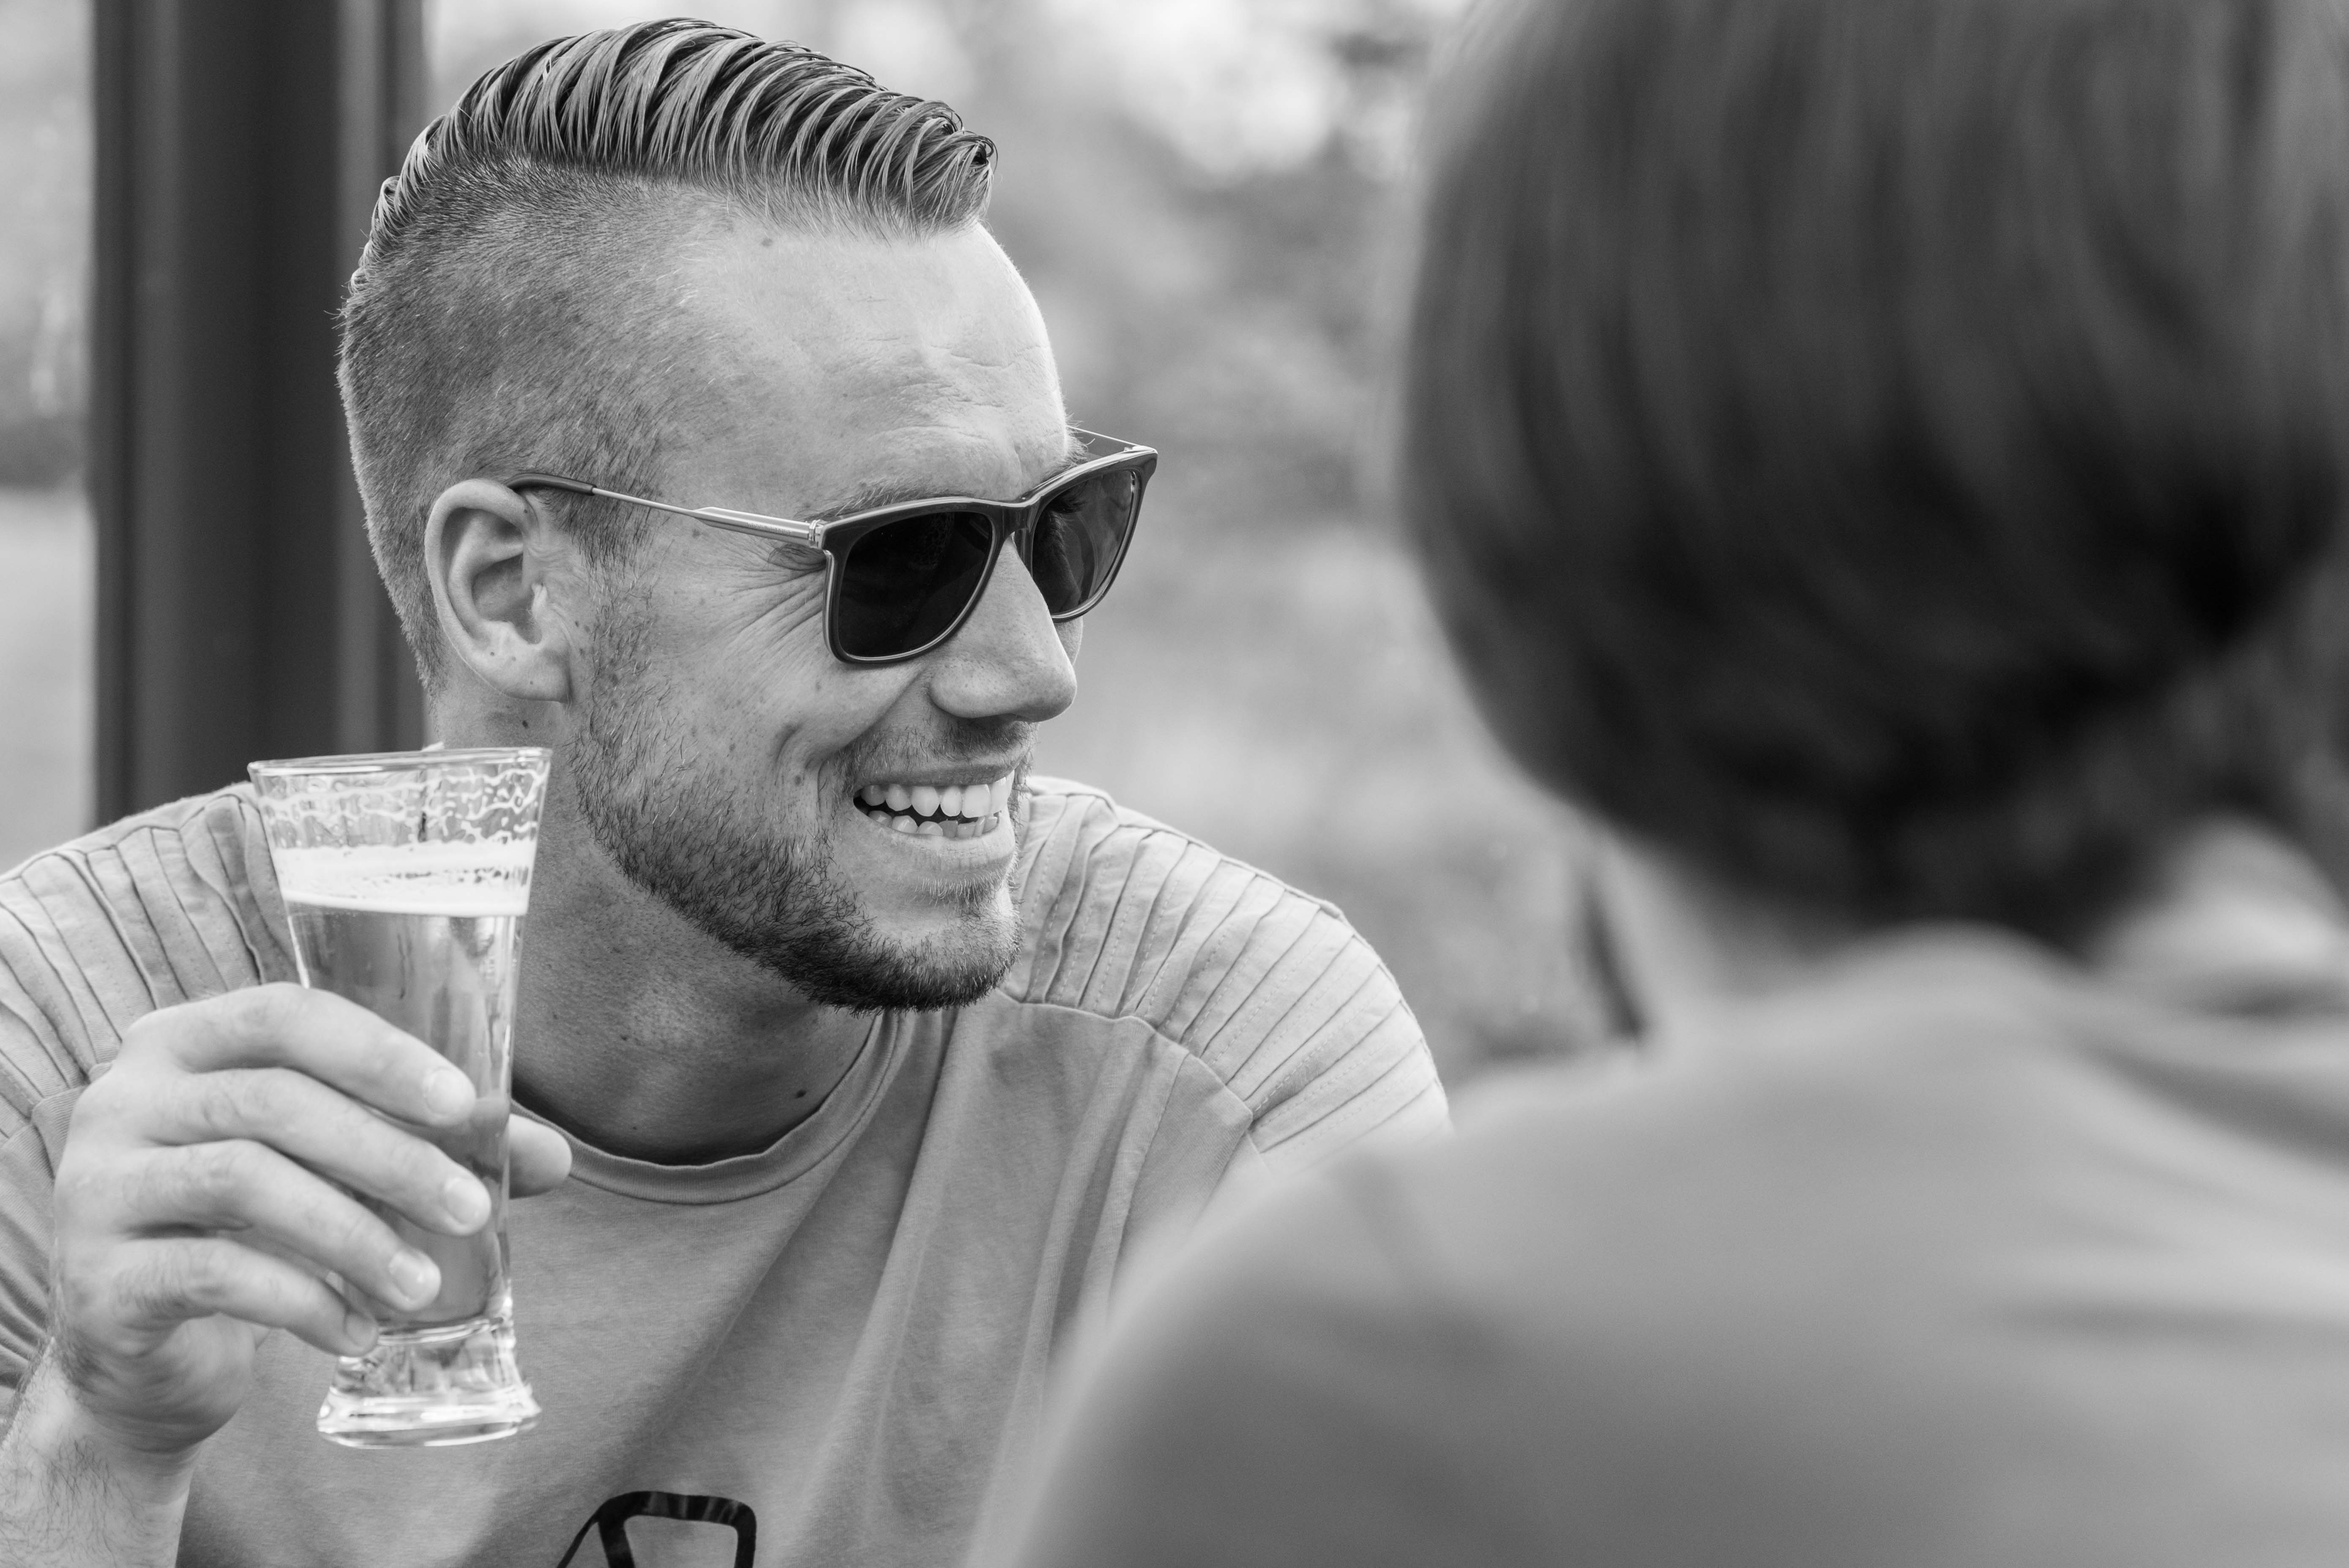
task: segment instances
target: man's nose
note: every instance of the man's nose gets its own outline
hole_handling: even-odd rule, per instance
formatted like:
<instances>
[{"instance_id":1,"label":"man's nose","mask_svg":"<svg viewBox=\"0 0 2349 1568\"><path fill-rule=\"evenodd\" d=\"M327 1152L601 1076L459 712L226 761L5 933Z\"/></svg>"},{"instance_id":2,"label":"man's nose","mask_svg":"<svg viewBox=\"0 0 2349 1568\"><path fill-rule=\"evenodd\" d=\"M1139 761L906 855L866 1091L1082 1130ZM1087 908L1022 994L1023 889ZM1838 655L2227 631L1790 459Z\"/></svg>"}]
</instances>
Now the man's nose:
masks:
<instances>
[{"instance_id":1,"label":"man's nose","mask_svg":"<svg viewBox=\"0 0 2349 1568\"><path fill-rule=\"evenodd\" d=\"M1060 714L1073 701L1078 688L1073 664L1029 570L1008 541L981 598L968 620L935 658L930 682L932 699L940 708L958 717L975 719L1014 717L1037 723Z\"/></svg>"}]
</instances>

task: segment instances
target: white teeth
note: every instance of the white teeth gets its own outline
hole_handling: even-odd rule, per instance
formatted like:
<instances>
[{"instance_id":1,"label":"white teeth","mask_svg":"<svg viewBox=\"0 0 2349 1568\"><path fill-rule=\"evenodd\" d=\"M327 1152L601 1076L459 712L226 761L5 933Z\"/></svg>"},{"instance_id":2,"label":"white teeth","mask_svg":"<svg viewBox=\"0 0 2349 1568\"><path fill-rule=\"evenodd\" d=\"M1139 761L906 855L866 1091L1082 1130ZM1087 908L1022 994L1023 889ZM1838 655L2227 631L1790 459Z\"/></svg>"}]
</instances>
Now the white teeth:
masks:
<instances>
[{"instance_id":1,"label":"white teeth","mask_svg":"<svg viewBox=\"0 0 2349 1568\"><path fill-rule=\"evenodd\" d=\"M856 792L855 800L862 812L877 825L903 834L955 838L978 837L994 830L1014 794L1014 774L989 783L945 785L868 783Z\"/></svg>"}]
</instances>

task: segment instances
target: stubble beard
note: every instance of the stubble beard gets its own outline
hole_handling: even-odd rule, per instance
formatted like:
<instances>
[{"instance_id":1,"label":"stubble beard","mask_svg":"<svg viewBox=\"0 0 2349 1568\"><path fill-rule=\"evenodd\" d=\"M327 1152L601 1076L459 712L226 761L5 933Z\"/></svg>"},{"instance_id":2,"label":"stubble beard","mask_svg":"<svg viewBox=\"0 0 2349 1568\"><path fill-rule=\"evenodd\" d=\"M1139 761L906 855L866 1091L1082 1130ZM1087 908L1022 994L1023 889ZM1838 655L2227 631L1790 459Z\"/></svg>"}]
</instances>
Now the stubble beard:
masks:
<instances>
[{"instance_id":1,"label":"stubble beard","mask_svg":"<svg viewBox=\"0 0 2349 1568\"><path fill-rule=\"evenodd\" d=\"M1003 906L1000 884L978 885L953 899L948 931L913 942L891 940L833 863L833 828L828 823L811 834L790 836L739 790L700 765L694 747L666 732L660 691L646 654L648 628L636 607L607 602L599 634L597 671L567 770L589 833L626 877L730 950L768 969L818 1003L858 1012L937 1010L976 1002L1000 981L1017 955L1017 924Z\"/></svg>"}]
</instances>

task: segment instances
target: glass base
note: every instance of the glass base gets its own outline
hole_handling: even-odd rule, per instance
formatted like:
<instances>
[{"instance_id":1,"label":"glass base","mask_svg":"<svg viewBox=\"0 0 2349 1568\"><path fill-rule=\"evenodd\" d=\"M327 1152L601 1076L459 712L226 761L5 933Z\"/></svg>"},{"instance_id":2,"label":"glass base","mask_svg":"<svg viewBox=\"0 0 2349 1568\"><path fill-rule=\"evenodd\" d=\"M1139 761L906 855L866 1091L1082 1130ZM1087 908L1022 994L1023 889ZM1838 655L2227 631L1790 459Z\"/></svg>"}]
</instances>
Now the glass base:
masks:
<instances>
[{"instance_id":1,"label":"glass base","mask_svg":"<svg viewBox=\"0 0 2349 1568\"><path fill-rule=\"evenodd\" d=\"M332 1441L357 1449L451 1446L512 1436L532 1428L541 1412L516 1365L513 1326L510 1310L463 1323L420 1329L386 1329L366 1355L341 1358L316 1422L319 1432Z\"/></svg>"}]
</instances>

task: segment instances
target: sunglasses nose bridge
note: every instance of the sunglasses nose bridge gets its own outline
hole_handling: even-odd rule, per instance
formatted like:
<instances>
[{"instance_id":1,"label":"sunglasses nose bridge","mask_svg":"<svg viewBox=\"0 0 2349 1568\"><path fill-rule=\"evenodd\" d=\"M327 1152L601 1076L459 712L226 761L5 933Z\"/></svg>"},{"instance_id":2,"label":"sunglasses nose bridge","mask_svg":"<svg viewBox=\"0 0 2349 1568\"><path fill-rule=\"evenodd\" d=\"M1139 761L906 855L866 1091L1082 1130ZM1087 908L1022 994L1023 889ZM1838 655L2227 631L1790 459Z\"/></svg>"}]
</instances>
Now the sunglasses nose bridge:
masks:
<instances>
[{"instance_id":1,"label":"sunglasses nose bridge","mask_svg":"<svg viewBox=\"0 0 2349 1568\"><path fill-rule=\"evenodd\" d=\"M1000 545L1010 546L1023 565L1032 570L1034 544L1037 534L1037 523L1041 515L1048 496L999 514L996 523Z\"/></svg>"}]
</instances>

